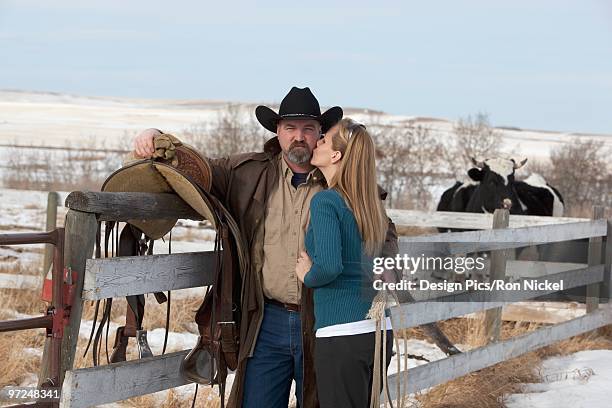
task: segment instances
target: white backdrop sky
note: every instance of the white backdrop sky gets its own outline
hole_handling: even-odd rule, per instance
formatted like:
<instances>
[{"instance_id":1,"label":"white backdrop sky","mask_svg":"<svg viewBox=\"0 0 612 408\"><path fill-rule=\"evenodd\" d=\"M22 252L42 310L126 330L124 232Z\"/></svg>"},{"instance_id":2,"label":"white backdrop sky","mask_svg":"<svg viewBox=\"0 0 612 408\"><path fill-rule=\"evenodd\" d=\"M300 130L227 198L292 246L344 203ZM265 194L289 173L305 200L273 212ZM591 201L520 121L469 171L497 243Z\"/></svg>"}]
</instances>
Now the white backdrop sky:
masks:
<instances>
[{"instance_id":1,"label":"white backdrop sky","mask_svg":"<svg viewBox=\"0 0 612 408\"><path fill-rule=\"evenodd\" d=\"M56 0L52 1L0 0L0 89L54 91L88 95L169 98L217 99L250 102L278 102L292 85L310 86L323 105L365 107L395 114L436 116L453 119L480 111L488 112L495 125L554 130L612 133L612 0L416 1L256 1L96 1Z\"/></svg>"}]
</instances>

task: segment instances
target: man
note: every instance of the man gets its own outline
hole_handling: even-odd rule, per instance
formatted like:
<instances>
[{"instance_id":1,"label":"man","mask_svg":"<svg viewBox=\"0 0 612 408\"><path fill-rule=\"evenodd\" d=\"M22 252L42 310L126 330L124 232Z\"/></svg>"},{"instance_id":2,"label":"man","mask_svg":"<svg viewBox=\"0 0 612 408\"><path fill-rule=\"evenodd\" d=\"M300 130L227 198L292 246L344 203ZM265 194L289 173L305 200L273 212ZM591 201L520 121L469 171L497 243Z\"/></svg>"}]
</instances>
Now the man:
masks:
<instances>
[{"instance_id":1,"label":"man","mask_svg":"<svg viewBox=\"0 0 612 408\"><path fill-rule=\"evenodd\" d=\"M244 272L239 361L228 407L287 407L292 379L296 381L296 397L300 407L318 407L312 348L314 344L312 292L300 283L295 274L295 266L300 253L304 248L303 239L308 220L310 200L315 193L325 188L325 181L321 173L309 163L319 137L342 118L342 109L336 106L321 114L318 101L308 88L293 87L281 102L278 114L268 107L257 106L256 117L263 127L278 135L265 143L263 152L238 154L221 159L210 159L213 183L211 192L224 203L238 224L244 240L249 246L250 270ZM161 133L155 129L147 129L134 140L135 156L148 157L154 153L153 138ZM397 251L397 237L394 225L390 222L383 256L393 256Z\"/></svg>"}]
</instances>

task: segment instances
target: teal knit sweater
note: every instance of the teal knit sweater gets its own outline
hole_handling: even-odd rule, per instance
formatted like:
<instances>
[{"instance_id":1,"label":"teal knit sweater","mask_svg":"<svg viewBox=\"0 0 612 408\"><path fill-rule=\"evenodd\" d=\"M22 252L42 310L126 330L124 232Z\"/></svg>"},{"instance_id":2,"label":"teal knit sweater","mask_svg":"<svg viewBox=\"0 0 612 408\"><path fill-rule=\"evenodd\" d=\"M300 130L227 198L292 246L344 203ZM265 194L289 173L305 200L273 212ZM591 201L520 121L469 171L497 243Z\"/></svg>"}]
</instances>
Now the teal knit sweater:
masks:
<instances>
[{"instance_id":1,"label":"teal knit sweater","mask_svg":"<svg viewBox=\"0 0 612 408\"><path fill-rule=\"evenodd\" d=\"M359 321L365 319L375 294L371 284L372 264L363 253L361 236L353 213L339 193L333 189L328 189L314 195L310 204L310 220L305 239L306 249L312 261L312 265L304 280L305 285L314 289L315 329L337 324Z\"/></svg>"}]
</instances>

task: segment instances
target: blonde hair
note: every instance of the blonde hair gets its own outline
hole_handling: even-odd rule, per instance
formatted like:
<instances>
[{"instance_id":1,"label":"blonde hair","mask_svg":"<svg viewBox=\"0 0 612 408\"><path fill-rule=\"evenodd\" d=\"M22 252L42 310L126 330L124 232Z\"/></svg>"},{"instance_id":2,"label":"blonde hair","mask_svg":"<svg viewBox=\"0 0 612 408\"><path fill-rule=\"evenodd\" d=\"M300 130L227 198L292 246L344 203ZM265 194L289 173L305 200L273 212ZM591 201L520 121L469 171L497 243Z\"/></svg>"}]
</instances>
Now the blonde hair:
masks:
<instances>
[{"instance_id":1,"label":"blonde hair","mask_svg":"<svg viewBox=\"0 0 612 408\"><path fill-rule=\"evenodd\" d=\"M388 225L387 217L378 190L378 186L376 181L375 152L374 142L364 126L348 118L339 121L339 131L332 138L332 149L341 152L342 156L339 166L332 180L328 183L329 187L338 190L345 199L353 212L364 244L364 251L371 256L376 256L382 248Z\"/></svg>"}]
</instances>

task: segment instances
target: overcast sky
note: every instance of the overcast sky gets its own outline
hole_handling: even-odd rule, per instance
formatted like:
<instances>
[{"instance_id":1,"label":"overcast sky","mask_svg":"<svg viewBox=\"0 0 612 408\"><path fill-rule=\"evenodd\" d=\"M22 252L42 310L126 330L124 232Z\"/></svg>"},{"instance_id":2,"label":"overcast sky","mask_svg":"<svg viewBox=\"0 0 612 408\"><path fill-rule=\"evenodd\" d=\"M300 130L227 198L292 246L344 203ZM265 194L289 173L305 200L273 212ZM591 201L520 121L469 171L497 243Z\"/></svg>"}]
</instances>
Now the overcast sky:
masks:
<instances>
[{"instance_id":1,"label":"overcast sky","mask_svg":"<svg viewBox=\"0 0 612 408\"><path fill-rule=\"evenodd\" d=\"M488 112L494 125L553 130L612 133L612 0L416 1L318 1L298 2L182 1L61 1L0 0L0 88L66 92L84 95L215 99L252 102L279 102L292 85L310 86L322 105L366 107L396 114L432 116L453 119L480 111Z\"/></svg>"}]
</instances>

